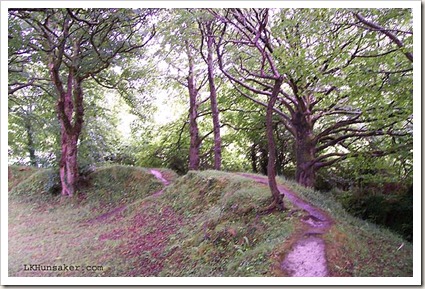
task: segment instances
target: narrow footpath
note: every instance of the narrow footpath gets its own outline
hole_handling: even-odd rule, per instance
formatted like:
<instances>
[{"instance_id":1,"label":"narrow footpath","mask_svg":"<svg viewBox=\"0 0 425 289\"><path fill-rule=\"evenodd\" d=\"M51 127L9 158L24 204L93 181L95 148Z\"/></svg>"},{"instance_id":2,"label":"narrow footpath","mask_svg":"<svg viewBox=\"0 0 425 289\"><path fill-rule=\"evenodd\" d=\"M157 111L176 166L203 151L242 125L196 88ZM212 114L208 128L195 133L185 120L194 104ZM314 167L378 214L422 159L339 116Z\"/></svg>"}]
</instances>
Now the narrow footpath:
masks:
<instances>
[{"instance_id":1,"label":"narrow footpath","mask_svg":"<svg viewBox=\"0 0 425 289\"><path fill-rule=\"evenodd\" d=\"M301 217L301 221L306 225L303 229L301 236L294 244L292 248L281 263L281 270L286 272L294 277L324 277L328 276L326 256L326 246L324 241L322 235L329 231L332 224L331 218L325 213L302 199L282 185L278 185L279 191L285 195L284 200L286 199L299 209L304 210L308 215ZM264 177L241 173L240 175L254 180L263 184L268 185L267 177Z\"/></svg>"}]
</instances>

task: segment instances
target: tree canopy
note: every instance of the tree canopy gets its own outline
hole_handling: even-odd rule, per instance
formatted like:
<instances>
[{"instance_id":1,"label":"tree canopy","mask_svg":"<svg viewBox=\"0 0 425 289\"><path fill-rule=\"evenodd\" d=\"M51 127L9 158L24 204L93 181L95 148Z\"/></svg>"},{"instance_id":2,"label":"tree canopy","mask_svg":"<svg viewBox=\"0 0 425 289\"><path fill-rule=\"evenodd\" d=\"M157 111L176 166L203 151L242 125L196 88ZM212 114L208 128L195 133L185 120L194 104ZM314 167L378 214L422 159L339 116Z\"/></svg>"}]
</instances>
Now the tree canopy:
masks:
<instances>
[{"instance_id":1,"label":"tree canopy","mask_svg":"<svg viewBox=\"0 0 425 289\"><path fill-rule=\"evenodd\" d=\"M58 167L62 178L62 195L73 195L78 189L78 164L109 161L148 166L166 166L184 174L189 170L216 169L259 172L268 175L274 206L283 209L282 195L276 187L275 174L285 175L308 187L332 186L340 187L398 183L408 186L413 182L413 22L411 9L314 9L286 8L242 9L238 8L178 9L9 9L8 83L9 103L9 162ZM119 129L119 113L123 104L136 117L129 135L124 136ZM153 120L159 95L168 102L157 107L165 115L173 109L180 113L165 125L156 124Z\"/></svg>"}]
</instances>

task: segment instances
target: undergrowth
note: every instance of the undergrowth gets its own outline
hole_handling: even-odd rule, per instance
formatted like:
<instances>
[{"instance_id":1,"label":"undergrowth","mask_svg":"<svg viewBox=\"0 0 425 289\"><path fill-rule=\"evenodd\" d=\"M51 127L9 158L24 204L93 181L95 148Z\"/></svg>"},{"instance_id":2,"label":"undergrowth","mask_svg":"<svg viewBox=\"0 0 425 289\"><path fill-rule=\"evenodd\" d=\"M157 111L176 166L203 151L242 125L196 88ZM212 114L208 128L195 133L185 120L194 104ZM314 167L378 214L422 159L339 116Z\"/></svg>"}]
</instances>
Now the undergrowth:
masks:
<instances>
[{"instance_id":1,"label":"undergrowth","mask_svg":"<svg viewBox=\"0 0 425 289\"><path fill-rule=\"evenodd\" d=\"M9 191L18 184L22 182L24 180L29 177L35 172L37 171L37 168L32 167L18 166L9 166L8 169L8 191Z\"/></svg>"}]
</instances>

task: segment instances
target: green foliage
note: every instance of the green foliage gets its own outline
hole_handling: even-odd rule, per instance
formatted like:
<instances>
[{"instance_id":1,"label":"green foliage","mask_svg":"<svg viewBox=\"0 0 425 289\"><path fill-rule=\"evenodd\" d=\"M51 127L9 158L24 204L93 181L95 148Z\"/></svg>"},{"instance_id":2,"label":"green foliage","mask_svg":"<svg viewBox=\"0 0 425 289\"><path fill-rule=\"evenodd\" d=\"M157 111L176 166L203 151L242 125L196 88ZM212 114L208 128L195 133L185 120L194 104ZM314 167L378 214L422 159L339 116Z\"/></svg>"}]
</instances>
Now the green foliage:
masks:
<instances>
[{"instance_id":1,"label":"green foliage","mask_svg":"<svg viewBox=\"0 0 425 289\"><path fill-rule=\"evenodd\" d=\"M94 83L89 81L85 83L85 103L86 107L85 114L85 123L80 137L78 161L81 167L90 165L94 163L103 162L109 159L113 160L119 163L118 156L121 153L120 150L124 145L125 140L123 135L119 128L119 114L123 108L118 96L113 91L105 89L101 89Z\"/></svg>"},{"instance_id":2,"label":"green foliage","mask_svg":"<svg viewBox=\"0 0 425 289\"><path fill-rule=\"evenodd\" d=\"M26 88L17 92L13 95L9 95L8 108L8 152L9 164L15 164L37 166L48 167L54 163L59 152L58 138L59 132L59 126L54 108L54 99L48 94L40 88ZM34 70L38 73L41 69L35 65Z\"/></svg>"},{"instance_id":3,"label":"green foliage","mask_svg":"<svg viewBox=\"0 0 425 289\"><path fill-rule=\"evenodd\" d=\"M406 192L401 192L397 195L367 195L358 195L344 194L338 198L346 210L353 215L362 219L367 220L379 225L385 226L404 237L407 240L411 242L413 239L413 196L412 192L404 191Z\"/></svg>"},{"instance_id":4,"label":"green foliage","mask_svg":"<svg viewBox=\"0 0 425 289\"><path fill-rule=\"evenodd\" d=\"M44 187L44 191L45 191L53 195L57 195L60 194L62 188L60 180L60 176L58 170L52 169L50 169L48 175L48 179Z\"/></svg>"}]
</instances>

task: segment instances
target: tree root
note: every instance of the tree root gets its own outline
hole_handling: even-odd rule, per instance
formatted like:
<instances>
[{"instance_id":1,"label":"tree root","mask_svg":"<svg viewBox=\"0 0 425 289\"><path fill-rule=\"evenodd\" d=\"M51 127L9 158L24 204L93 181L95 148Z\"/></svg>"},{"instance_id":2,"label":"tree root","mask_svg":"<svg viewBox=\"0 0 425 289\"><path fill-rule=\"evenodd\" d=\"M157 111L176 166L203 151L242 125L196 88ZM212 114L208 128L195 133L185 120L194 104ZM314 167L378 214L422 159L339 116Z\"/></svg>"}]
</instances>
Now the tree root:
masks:
<instances>
[{"instance_id":1,"label":"tree root","mask_svg":"<svg viewBox=\"0 0 425 289\"><path fill-rule=\"evenodd\" d=\"M262 215L268 214L273 212L276 211L284 211L289 210L284 206L283 199L282 201L283 197L278 200L273 200L271 204L266 207L259 210L258 213Z\"/></svg>"}]
</instances>

